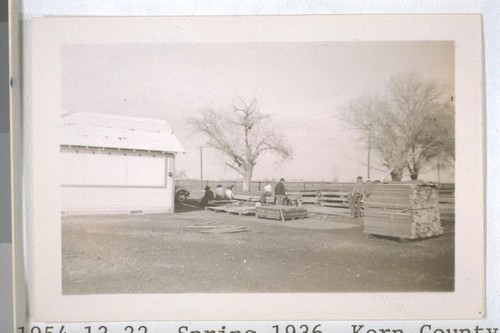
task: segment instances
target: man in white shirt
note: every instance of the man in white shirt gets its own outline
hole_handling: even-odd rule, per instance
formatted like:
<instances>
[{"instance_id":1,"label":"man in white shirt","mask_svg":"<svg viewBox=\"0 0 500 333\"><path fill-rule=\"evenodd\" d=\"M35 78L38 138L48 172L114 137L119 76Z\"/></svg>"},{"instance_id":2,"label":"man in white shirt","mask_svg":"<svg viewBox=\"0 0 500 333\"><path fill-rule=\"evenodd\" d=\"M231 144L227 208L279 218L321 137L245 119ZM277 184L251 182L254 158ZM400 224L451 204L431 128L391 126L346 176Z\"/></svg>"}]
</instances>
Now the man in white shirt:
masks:
<instances>
[{"instance_id":1,"label":"man in white shirt","mask_svg":"<svg viewBox=\"0 0 500 333\"><path fill-rule=\"evenodd\" d=\"M225 192L222 186L223 185L217 185L217 187L215 191L215 198L216 200L220 200L224 199L225 195Z\"/></svg>"},{"instance_id":2,"label":"man in white shirt","mask_svg":"<svg viewBox=\"0 0 500 333\"><path fill-rule=\"evenodd\" d=\"M234 195L232 190L233 186L231 185L232 186L228 186L225 191L225 199L232 200L234 199Z\"/></svg>"},{"instance_id":3,"label":"man in white shirt","mask_svg":"<svg viewBox=\"0 0 500 333\"><path fill-rule=\"evenodd\" d=\"M260 198L260 202L265 203L266 203L266 199L269 195L270 197L272 192L272 187L270 183L268 182L266 182L266 184L264 188L264 192L262 194Z\"/></svg>"}]
</instances>

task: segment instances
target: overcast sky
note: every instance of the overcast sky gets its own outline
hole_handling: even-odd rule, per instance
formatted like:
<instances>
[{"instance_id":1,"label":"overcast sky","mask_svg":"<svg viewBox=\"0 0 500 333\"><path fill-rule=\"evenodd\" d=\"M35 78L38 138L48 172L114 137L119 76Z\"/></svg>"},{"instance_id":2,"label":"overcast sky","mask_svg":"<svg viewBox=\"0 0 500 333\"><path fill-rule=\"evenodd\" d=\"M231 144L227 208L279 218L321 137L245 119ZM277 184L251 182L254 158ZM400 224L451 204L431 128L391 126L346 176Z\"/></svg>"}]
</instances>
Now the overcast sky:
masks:
<instances>
[{"instance_id":1,"label":"overcast sky","mask_svg":"<svg viewBox=\"0 0 500 333\"><path fill-rule=\"evenodd\" d=\"M294 159L280 163L271 155L263 156L254 171L254 180L285 177L286 179L351 181L358 175L366 176L367 153L355 139L354 133L344 128L335 117L339 109L358 96L366 94L383 94L389 77L411 71L425 79L438 80L453 90L454 72L453 42L359 42L303 43L291 43L173 44L69 44L62 47L62 108L64 113L81 112L96 112L167 120L186 150L186 154L179 154L176 160L176 168L193 177L200 177L200 147L204 145L202 138L192 135L186 123L186 116L208 108L227 109L241 98L247 99L256 98L261 112L271 115L276 131L282 133L293 148ZM203 162L205 179L238 179L239 175L223 165L220 155L206 147ZM385 173L372 169L372 179L377 179ZM430 172L420 178L435 180L435 172Z\"/></svg>"}]
</instances>

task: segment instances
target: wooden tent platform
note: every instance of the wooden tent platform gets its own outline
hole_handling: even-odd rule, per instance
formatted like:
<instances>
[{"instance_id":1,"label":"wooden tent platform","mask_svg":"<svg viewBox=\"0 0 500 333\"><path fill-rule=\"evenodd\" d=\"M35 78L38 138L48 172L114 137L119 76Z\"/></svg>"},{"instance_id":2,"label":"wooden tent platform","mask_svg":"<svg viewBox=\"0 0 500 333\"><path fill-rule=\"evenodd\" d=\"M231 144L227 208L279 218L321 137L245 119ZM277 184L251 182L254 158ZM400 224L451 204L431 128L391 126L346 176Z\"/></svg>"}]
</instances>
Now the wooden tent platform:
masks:
<instances>
[{"instance_id":1,"label":"wooden tent platform","mask_svg":"<svg viewBox=\"0 0 500 333\"><path fill-rule=\"evenodd\" d=\"M219 212L223 212L231 214L237 214L238 216L247 215L255 215L255 209L257 209L253 206L236 205L238 204L234 205L218 206L206 207L205 206L205 210L207 210L212 211L217 213Z\"/></svg>"},{"instance_id":2,"label":"wooden tent platform","mask_svg":"<svg viewBox=\"0 0 500 333\"><path fill-rule=\"evenodd\" d=\"M244 206L229 206L231 207L226 207L226 212L230 214L237 214L238 216L247 215L255 215L256 213L256 207Z\"/></svg>"},{"instance_id":3,"label":"wooden tent platform","mask_svg":"<svg viewBox=\"0 0 500 333\"><path fill-rule=\"evenodd\" d=\"M218 212L226 212L226 207L222 206L208 206L204 208L206 209L205 210L213 211L217 213Z\"/></svg>"},{"instance_id":4,"label":"wooden tent platform","mask_svg":"<svg viewBox=\"0 0 500 333\"><path fill-rule=\"evenodd\" d=\"M260 218L265 218L270 219L281 220L302 219L308 217L308 213L307 209L299 207L285 206L262 206L256 208L256 216Z\"/></svg>"},{"instance_id":5,"label":"wooden tent platform","mask_svg":"<svg viewBox=\"0 0 500 333\"><path fill-rule=\"evenodd\" d=\"M207 202L207 206L219 206L231 204L237 204L240 202L237 200L211 200Z\"/></svg>"}]
</instances>

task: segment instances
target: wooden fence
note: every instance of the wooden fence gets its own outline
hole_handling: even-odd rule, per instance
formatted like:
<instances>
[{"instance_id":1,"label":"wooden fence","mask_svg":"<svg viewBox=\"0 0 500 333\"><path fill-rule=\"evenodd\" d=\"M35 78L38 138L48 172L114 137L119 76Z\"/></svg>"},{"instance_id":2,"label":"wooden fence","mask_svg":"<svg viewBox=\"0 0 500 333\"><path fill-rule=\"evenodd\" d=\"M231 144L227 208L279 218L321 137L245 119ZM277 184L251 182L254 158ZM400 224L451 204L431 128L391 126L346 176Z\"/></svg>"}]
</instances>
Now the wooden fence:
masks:
<instances>
[{"instance_id":1,"label":"wooden fence","mask_svg":"<svg viewBox=\"0 0 500 333\"><path fill-rule=\"evenodd\" d=\"M342 191L347 192L351 190L354 184L352 183L312 182L285 182L287 192L302 192L327 190L336 191ZM198 180L176 180L176 185L184 186L190 189L197 190L204 189L205 186L209 186L214 190L218 184L224 187L234 185L233 190L235 192L243 192L242 181L216 181L208 180L202 182ZM257 194L262 192L266 183L265 181L252 181L250 184L250 193L254 193ZM277 182L271 182L273 189Z\"/></svg>"}]
</instances>

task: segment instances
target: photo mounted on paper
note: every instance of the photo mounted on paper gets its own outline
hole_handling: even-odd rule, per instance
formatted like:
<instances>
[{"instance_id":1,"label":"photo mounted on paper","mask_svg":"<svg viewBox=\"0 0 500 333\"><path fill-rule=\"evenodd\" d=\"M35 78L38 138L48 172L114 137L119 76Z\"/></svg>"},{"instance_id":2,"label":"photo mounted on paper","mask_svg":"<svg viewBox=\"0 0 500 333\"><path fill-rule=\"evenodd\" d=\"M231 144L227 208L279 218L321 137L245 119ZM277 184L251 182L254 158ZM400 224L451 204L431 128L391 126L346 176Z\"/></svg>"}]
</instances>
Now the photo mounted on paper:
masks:
<instances>
[{"instance_id":1,"label":"photo mounted on paper","mask_svg":"<svg viewBox=\"0 0 500 333\"><path fill-rule=\"evenodd\" d=\"M35 238L44 243L50 235L47 230L37 232L37 217L52 216L50 228L60 234L60 242L35 255L35 267L41 258L52 260L60 274L50 287L40 288L42 295L52 295L57 289L61 300L71 307L74 298L88 305L89 318L106 317L108 301L130 298L143 305L154 299L178 304L179 315L172 314L172 304L160 308L127 309L141 319L178 319L193 311L203 318L229 318L235 314L234 304L240 304L260 320L268 317L256 304L263 298L278 306L277 315L286 318L290 297L304 303L346 304L342 311L333 313L326 308L294 310L308 318L353 319L360 300L367 311L363 318L443 318L447 314L420 306L457 300L455 316L481 316L482 261L482 214L458 207L465 190L479 191L483 174L467 174L464 170L482 161L463 154L471 144L481 152L481 137L465 130L481 127L480 52L480 32L464 50L465 32L425 38L429 22L450 27L478 26L474 17L355 17L301 17L308 21L306 37L300 35L306 27L297 17L90 19L39 19L34 23L33 107L34 140L43 133L46 147L37 142L34 148L34 189L49 185L56 200L35 213ZM107 25L130 27L147 22L141 32L128 37L126 28L105 33L69 34L69 30ZM293 23L291 31L284 35L269 23ZM327 34L320 28L342 24L346 31ZM391 21L414 27L405 33L391 28ZM218 305L204 313L198 301L211 300ZM214 34L202 36L191 30L202 25ZM362 39L348 28L361 25L366 33ZM475 305L467 305L464 296L472 291ZM266 36L251 33L243 27L269 32ZM56 92L48 97L42 79ZM220 34L222 28L235 27L230 35ZM465 218L470 213L478 220L474 223ZM166 28L165 35L149 34ZM381 309L369 313L373 303ZM52 39L47 36L63 27Z\"/></svg>"}]
</instances>

